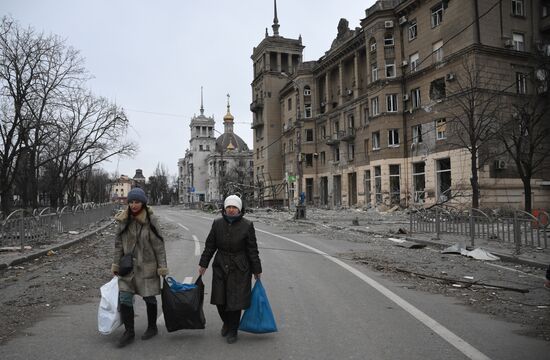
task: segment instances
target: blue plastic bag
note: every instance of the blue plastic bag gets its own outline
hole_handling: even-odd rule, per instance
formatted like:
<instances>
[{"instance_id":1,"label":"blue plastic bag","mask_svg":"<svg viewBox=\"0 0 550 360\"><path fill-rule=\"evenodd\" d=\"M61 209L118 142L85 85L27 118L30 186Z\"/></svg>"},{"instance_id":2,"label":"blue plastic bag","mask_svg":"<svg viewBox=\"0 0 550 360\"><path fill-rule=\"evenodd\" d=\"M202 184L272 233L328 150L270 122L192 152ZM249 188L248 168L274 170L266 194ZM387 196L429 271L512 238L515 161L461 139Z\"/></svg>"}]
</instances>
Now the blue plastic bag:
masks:
<instances>
[{"instance_id":1,"label":"blue plastic bag","mask_svg":"<svg viewBox=\"0 0 550 360\"><path fill-rule=\"evenodd\" d=\"M173 292L184 291L190 290L195 288L198 286L195 284L189 284L181 283L176 280L172 277L168 276L169 277L166 277L167 284L168 282L170 288Z\"/></svg>"},{"instance_id":2,"label":"blue plastic bag","mask_svg":"<svg viewBox=\"0 0 550 360\"><path fill-rule=\"evenodd\" d=\"M260 280L257 280L254 285L251 295L251 304L249 308L245 310L240 322L239 330L254 333L264 333L277 332L277 327L265 290Z\"/></svg>"}]
</instances>

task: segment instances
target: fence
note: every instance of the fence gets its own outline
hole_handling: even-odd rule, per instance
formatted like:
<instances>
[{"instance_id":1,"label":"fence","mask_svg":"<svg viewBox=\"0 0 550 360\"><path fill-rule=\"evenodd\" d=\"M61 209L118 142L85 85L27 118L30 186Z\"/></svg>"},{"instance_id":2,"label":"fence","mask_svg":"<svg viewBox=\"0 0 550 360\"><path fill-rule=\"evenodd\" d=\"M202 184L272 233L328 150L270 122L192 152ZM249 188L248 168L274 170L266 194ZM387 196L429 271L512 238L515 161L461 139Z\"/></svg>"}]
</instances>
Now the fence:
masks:
<instances>
[{"instance_id":1,"label":"fence","mask_svg":"<svg viewBox=\"0 0 550 360\"><path fill-rule=\"evenodd\" d=\"M460 235L469 238L471 246L475 246L476 239L487 239L505 242L514 244L518 254L524 246L548 249L548 213L544 211L538 211L536 216L520 210L516 210L501 214L488 214L478 209L472 209L461 211L437 206L428 210L424 209L416 209L410 213L410 232L426 232L435 233L437 239L443 233Z\"/></svg>"},{"instance_id":2,"label":"fence","mask_svg":"<svg viewBox=\"0 0 550 360\"><path fill-rule=\"evenodd\" d=\"M84 204L71 207L67 206L54 212L49 207L39 212L35 210L32 216L24 216L23 210L18 210L13 212L4 220L0 222L0 247L20 247L22 251L25 246L34 246L47 243L55 236L61 233L84 228L88 225L109 217L113 215L114 210L118 208L117 204L107 203L109 204Z\"/></svg>"}]
</instances>

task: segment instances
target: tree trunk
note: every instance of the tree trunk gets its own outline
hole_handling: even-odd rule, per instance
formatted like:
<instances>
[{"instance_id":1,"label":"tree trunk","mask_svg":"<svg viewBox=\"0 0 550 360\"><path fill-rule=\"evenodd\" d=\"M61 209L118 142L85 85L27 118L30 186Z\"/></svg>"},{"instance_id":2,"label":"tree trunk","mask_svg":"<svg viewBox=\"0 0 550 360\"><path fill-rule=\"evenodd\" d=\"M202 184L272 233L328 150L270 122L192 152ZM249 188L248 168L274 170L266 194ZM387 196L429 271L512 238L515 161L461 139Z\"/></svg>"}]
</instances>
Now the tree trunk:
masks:
<instances>
[{"instance_id":1,"label":"tree trunk","mask_svg":"<svg viewBox=\"0 0 550 360\"><path fill-rule=\"evenodd\" d=\"M471 152L471 173L472 173L470 181L471 181L472 191L472 208L479 208L479 186L478 179L477 156L477 150L476 152L475 150Z\"/></svg>"},{"instance_id":2,"label":"tree trunk","mask_svg":"<svg viewBox=\"0 0 550 360\"><path fill-rule=\"evenodd\" d=\"M524 200L525 204L524 209L526 212L531 213L532 209L531 192L531 185L530 181L531 181L530 177L526 177L528 178L522 178L523 183L524 187Z\"/></svg>"}]
</instances>

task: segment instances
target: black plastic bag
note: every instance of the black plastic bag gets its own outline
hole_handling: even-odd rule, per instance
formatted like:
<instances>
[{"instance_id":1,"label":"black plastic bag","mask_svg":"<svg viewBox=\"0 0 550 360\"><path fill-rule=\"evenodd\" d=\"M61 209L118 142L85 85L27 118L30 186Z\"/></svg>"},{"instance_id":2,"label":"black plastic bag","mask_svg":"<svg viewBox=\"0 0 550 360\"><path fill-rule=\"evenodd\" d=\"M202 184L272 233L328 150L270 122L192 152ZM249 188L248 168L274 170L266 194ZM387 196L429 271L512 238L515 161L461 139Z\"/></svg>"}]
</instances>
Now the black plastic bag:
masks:
<instances>
[{"instance_id":1,"label":"black plastic bag","mask_svg":"<svg viewBox=\"0 0 550 360\"><path fill-rule=\"evenodd\" d=\"M168 333L182 329L204 329L206 321L203 310L204 294L204 284L202 280L202 276L199 276L195 282L196 288L183 291L173 291L165 278L163 280L163 287L161 292L162 306L166 326Z\"/></svg>"}]
</instances>

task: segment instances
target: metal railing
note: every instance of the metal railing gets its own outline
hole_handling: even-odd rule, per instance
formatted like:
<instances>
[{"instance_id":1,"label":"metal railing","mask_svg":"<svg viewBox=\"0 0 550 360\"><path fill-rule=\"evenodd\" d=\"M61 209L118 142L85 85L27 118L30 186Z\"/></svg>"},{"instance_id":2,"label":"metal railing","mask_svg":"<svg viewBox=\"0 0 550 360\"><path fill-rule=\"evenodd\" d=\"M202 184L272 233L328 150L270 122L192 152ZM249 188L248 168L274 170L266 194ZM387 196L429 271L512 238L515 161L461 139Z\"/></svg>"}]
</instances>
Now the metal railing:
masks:
<instances>
[{"instance_id":1,"label":"metal railing","mask_svg":"<svg viewBox=\"0 0 550 360\"><path fill-rule=\"evenodd\" d=\"M476 239L485 239L514 244L518 254L523 246L548 249L548 224L548 213L544 211L538 212L538 217L521 210L512 210L507 213L490 215L479 209L458 210L436 206L430 209L415 209L410 212L410 233L434 233L437 240L441 234L454 234L467 237L470 241L471 246L475 246Z\"/></svg>"},{"instance_id":2,"label":"metal railing","mask_svg":"<svg viewBox=\"0 0 550 360\"><path fill-rule=\"evenodd\" d=\"M51 208L46 208L40 211L34 210L32 216L24 216L23 210L17 210L13 212L5 219L0 221L0 247L20 247L21 251L26 246L34 246L49 243L54 236L66 232L84 228L89 225L112 216L114 211L119 208L119 204L107 203L105 204L84 204L71 207L67 206L61 209L55 211Z\"/></svg>"}]
</instances>

